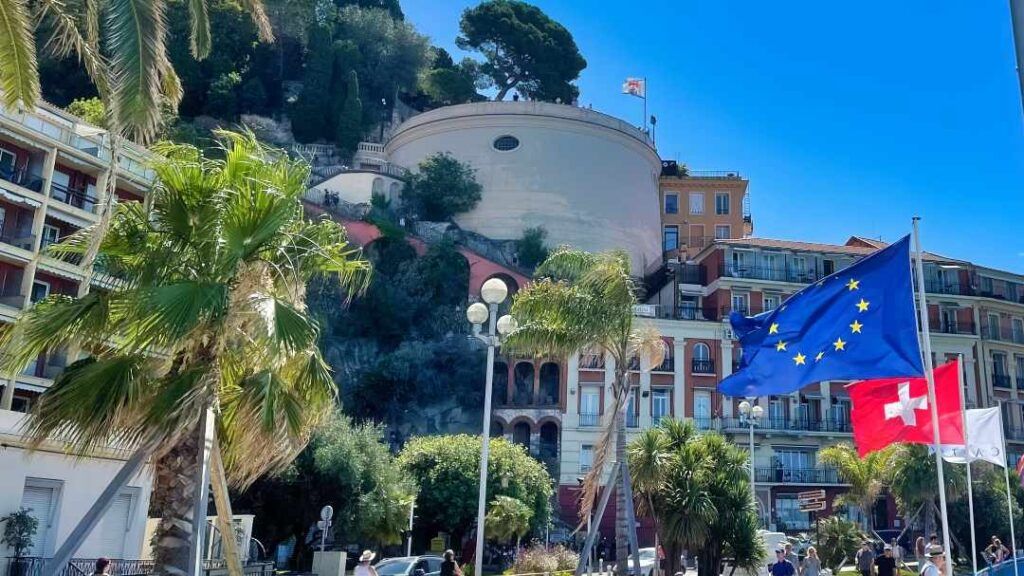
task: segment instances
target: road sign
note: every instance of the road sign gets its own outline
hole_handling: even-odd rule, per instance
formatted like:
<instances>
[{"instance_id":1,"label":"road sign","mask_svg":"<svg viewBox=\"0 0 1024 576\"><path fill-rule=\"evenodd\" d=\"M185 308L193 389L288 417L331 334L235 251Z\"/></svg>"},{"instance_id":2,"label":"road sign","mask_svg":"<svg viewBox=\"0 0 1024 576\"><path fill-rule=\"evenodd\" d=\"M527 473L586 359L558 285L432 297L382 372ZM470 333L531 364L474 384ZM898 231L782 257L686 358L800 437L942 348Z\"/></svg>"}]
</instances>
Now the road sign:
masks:
<instances>
[{"instance_id":1,"label":"road sign","mask_svg":"<svg viewBox=\"0 0 1024 576\"><path fill-rule=\"evenodd\" d=\"M824 501L819 501L817 502L808 502L807 504L801 503L800 506L800 512L812 512L823 511L826 507Z\"/></svg>"},{"instance_id":2,"label":"road sign","mask_svg":"<svg viewBox=\"0 0 1024 576\"><path fill-rule=\"evenodd\" d=\"M799 500L804 500L825 499L825 490L820 489L818 490L814 490L801 492L796 495Z\"/></svg>"}]
</instances>

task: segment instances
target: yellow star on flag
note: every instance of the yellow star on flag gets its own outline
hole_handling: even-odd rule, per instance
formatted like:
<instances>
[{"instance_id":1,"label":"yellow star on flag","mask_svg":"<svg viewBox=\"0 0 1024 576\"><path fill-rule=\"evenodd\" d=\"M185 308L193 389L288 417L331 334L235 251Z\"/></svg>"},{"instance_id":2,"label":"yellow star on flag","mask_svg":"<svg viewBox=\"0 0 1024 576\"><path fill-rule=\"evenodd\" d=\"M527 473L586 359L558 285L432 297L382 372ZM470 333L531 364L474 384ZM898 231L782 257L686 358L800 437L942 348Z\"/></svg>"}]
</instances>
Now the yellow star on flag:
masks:
<instances>
[{"instance_id":1,"label":"yellow star on flag","mask_svg":"<svg viewBox=\"0 0 1024 576\"><path fill-rule=\"evenodd\" d=\"M785 351L786 349L786 342L782 341L779 341L776 345L776 350L779 351Z\"/></svg>"},{"instance_id":2,"label":"yellow star on flag","mask_svg":"<svg viewBox=\"0 0 1024 576\"><path fill-rule=\"evenodd\" d=\"M854 333L861 333L861 329L863 325L864 324L858 323L860 322L856 320L851 324L850 325L851 331Z\"/></svg>"},{"instance_id":3,"label":"yellow star on flag","mask_svg":"<svg viewBox=\"0 0 1024 576\"><path fill-rule=\"evenodd\" d=\"M823 351L821 351L816 355L815 360L817 362L821 360L825 354L825 352Z\"/></svg>"},{"instance_id":4,"label":"yellow star on flag","mask_svg":"<svg viewBox=\"0 0 1024 576\"><path fill-rule=\"evenodd\" d=\"M864 312L868 310L869 306L870 303L862 298L861 299L856 305L859 311L860 312Z\"/></svg>"},{"instance_id":5,"label":"yellow star on flag","mask_svg":"<svg viewBox=\"0 0 1024 576\"><path fill-rule=\"evenodd\" d=\"M833 344L833 345L836 351L845 350L845 346L847 342L843 341L840 336Z\"/></svg>"},{"instance_id":6,"label":"yellow star on flag","mask_svg":"<svg viewBox=\"0 0 1024 576\"><path fill-rule=\"evenodd\" d=\"M770 326L769 330L769 334L777 334L778 332L779 324L777 323L772 323Z\"/></svg>"},{"instance_id":7,"label":"yellow star on flag","mask_svg":"<svg viewBox=\"0 0 1024 576\"><path fill-rule=\"evenodd\" d=\"M796 365L804 365L805 363L806 356L801 353L797 352L799 353L792 359L794 360Z\"/></svg>"},{"instance_id":8,"label":"yellow star on flag","mask_svg":"<svg viewBox=\"0 0 1024 576\"><path fill-rule=\"evenodd\" d=\"M846 285L850 291L856 290L859 289L859 280L855 280L851 278Z\"/></svg>"}]
</instances>

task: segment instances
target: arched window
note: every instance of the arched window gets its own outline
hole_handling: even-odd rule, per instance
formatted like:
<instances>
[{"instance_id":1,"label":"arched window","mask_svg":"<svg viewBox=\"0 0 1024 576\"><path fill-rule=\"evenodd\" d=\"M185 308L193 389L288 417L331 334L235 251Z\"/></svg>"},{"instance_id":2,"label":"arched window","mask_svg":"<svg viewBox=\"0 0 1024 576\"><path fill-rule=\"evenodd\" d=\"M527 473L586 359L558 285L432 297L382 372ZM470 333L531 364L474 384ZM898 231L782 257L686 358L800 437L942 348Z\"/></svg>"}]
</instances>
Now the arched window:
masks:
<instances>
[{"instance_id":1,"label":"arched window","mask_svg":"<svg viewBox=\"0 0 1024 576\"><path fill-rule=\"evenodd\" d=\"M515 365L514 376L515 392L515 396L513 400L516 405L529 405L533 403L534 365L530 362L521 362Z\"/></svg>"},{"instance_id":2,"label":"arched window","mask_svg":"<svg viewBox=\"0 0 1024 576\"><path fill-rule=\"evenodd\" d=\"M540 454L541 458L549 458L547 459L557 458L558 454L559 433L558 426L555 422L548 421L541 425L539 434L540 438Z\"/></svg>"},{"instance_id":3,"label":"arched window","mask_svg":"<svg viewBox=\"0 0 1024 576\"><path fill-rule=\"evenodd\" d=\"M372 195L384 195L384 182L383 178L377 177L372 181Z\"/></svg>"},{"instance_id":4,"label":"arched window","mask_svg":"<svg viewBox=\"0 0 1024 576\"><path fill-rule=\"evenodd\" d=\"M397 182L391 182L389 189L389 200L393 201L397 200L400 194L401 188L400 184Z\"/></svg>"},{"instance_id":5,"label":"arched window","mask_svg":"<svg viewBox=\"0 0 1024 576\"><path fill-rule=\"evenodd\" d=\"M493 438L501 438L504 434L504 427L502 423L498 421L492 421L490 429L490 436Z\"/></svg>"},{"instance_id":6,"label":"arched window","mask_svg":"<svg viewBox=\"0 0 1024 576\"><path fill-rule=\"evenodd\" d=\"M698 343L694 346L693 353L693 358L696 360L710 360L710 350L707 344L703 343Z\"/></svg>"},{"instance_id":7,"label":"arched window","mask_svg":"<svg viewBox=\"0 0 1024 576\"><path fill-rule=\"evenodd\" d=\"M711 375L715 374L715 363L710 357L710 349L708 345L704 343L696 343L693 348L692 373L697 374Z\"/></svg>"},{"instance_id":8,"label":"arched window","mask_svg":"<svg viewBox=\"0 0 1024 576\"><path fill-rule=\"evenodd\" d=\"M558 365L552 362L547 362L542 365L540 371L540 398L538 398L538 403L546 405L556 405L559 403L560 385L560 369Z\"/></svg>"},{"instance_id":9,"label":"arched window","mask_svg":"<svg viewBox=\"0 0 1024 576\"><path fill-rule=\"evenodd\" d=\"M528 450L530 446L530 439L531 433L530 426L528 423L520 421L513 426L513 442L525 446Z\"/></svg>"},{"instance_id":10,"label":"arched window","mask_svg":"<svg viewBox=\"0 0 1024 576\"><path fill-rule=\"evenodd\" d=\"M494 365L493 370L493 379L492 388L493 400L498 406L502 406L508 404L508 367L506 363L498 360Z\"/></svg>"}]
</instances>

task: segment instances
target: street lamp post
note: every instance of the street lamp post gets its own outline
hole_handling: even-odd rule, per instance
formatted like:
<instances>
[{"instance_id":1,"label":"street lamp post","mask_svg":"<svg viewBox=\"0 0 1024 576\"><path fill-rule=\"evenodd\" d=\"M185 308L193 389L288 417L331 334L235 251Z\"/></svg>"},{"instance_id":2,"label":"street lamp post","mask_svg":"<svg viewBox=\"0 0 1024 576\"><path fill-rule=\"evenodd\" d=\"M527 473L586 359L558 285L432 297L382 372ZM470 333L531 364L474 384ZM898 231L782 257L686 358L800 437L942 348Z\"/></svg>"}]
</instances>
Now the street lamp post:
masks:
<instances>
[{"instance_id":1,"label":"street lamp post","mask_svg":"<svg viewBox=\"0 0 1024 576\"><path fill-rule=\"evenodd\" d=\"M754 429L759 423L763 415L763 408L758 405L751 405L750 401L745 400L739 404L740 418L741 424L748 426L749 431L750 471L750 481L752 498L756 508L758 504L758 500L756 494L755 477L754 456Z\"/></svg>"},{"instance_id":2,"label":"street lamp post","mask_svg":"<svg viewBox=\"0 0 1024 576\"><path fill-rule=\"evenodd\" d=\"M488 463L494 358L496 347L500 346L502 338L518 328L515 321L509 314L497 319L498 306L507 299L508 291L507 286L500 279L492 278L484 283L481 289L481 297L486 304L478 302L469 306L467 310L467 318L473 326L473 334L487 345L487 354L485 399L481 445L479 492L474 572L475 576L482 576L482 561L484 541L484 530L486 507L486 492L488 473L487 467ZM488 322L488 330L485 334L481 328L484 322Z\"/></svg>"}]
</instances>

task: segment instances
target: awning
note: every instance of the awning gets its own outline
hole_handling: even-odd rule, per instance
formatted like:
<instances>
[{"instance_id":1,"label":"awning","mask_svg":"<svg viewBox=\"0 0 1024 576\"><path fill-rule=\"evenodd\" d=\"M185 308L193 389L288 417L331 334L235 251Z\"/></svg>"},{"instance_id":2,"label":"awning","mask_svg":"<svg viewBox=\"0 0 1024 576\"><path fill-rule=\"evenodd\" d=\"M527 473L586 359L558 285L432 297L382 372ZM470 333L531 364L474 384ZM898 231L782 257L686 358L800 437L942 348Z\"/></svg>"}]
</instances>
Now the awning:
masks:
<instances>
[{"instance_id":1,"label":"awning","mask_svg":"<svg viewBox=\"0 0 1024 576\"><path fill-rule=\"evenodd\" d=\"M30 199L10 190L0 187L0 197L4 198L4 199L14 203L23 205L32 208L36 208L41 206L40 202Z\"/></svg>"},{"instance_id":2,"label":"awning","mask_svg":"<svg viewBox=\"0 0 1024 576\"><path fill-rule=\"evenodd\" d=\"M70 281L79 282L84 279L84 272L75 266L75 271L71 271L64 268L64 266L73 266L75 265L61 262L59 265L54 257L44 255L39 264L41 269L46 273L60 277Z\"/></svg>"},{"instance_id":3,"label":"awning","mask_svg":"<svg viewBox=\"0 0 1024 576\"><path fill-rule=\"evenodd\" d=\"M47 211L47 216L51 217L74 226L80 229L89 227L93 223L80 217L64 212L59 201L54 200L50 205L51 209Z\"/></svg>"}]
</instances>

